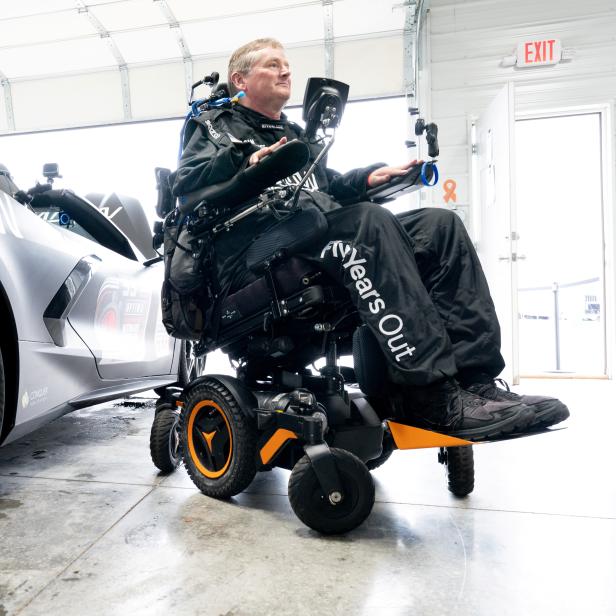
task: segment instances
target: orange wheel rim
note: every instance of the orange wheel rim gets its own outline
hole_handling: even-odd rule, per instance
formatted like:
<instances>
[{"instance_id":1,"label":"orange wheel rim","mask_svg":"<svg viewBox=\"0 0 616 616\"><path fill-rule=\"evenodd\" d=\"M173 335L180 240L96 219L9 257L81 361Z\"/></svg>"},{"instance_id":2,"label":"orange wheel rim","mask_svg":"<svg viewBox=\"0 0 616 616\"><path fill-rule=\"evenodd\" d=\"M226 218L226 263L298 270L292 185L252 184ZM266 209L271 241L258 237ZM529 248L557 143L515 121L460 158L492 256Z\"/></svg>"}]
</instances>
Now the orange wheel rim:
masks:
<instances>
[{"instance_id":1,"label":"orange wheel rim","mask_svg":"<svg viewBox=\"0 0 616 616\"><path fill-rule=\"evenodd\" d=\"M190 411L187 429L187 438L190 457L200 472L209 479L216 479L222 476L227 470L231 461L233 450L232 430L228 420L220 405L212 400L200 400Z\"/></svg>"}]
</instances>

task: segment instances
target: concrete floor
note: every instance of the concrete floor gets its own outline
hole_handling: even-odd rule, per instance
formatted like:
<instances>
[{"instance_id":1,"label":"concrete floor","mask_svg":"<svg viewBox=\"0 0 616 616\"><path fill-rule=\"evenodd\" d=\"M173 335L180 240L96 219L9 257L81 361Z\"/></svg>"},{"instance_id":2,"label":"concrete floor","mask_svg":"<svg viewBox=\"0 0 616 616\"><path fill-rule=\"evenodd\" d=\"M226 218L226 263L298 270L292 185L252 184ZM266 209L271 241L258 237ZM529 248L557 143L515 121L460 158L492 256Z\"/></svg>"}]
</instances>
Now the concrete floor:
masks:
<instances>
[{"instance_id":1,"label":"concrete floor","mask_svg":"<svg viewBox=\"0 0 616 616\"><path fill-rule=\"evenodd\" d=\"M443 468L436 462L436 450L396 452L388 463L374 473L378 500L365 525L343 537L323 538L302 525L292 512L286 496L287 471L278 470L260 475L246 492L228 502L215 501L200 494L182 469L167 477L158 474L150 461L148 443L154 401L137 399L132 406L102 405L68 415L20 441L0 449L0 615L171 614L219 616L340 614L493 616L616 615L616 496L614 438L616 433L615 384L607 381L526 381L521 390L559 395L573 411L567 430L509 442L475 447L476 489L467 499L457 500L447 491Z\"/></svg>"}]
</instances>

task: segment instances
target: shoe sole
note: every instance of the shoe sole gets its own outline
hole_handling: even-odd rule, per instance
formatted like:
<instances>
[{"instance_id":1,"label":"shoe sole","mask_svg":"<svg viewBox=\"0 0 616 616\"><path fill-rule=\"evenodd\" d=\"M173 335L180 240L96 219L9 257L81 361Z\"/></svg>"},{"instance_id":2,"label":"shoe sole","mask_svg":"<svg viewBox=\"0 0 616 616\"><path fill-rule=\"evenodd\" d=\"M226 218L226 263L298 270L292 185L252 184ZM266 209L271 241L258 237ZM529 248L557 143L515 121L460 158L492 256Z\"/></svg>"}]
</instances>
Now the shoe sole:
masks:
<instances>
[{"instance_id":1,"label":"shoe sole","mask_svg":"<svg viewBox=\"0 0 616 616\"><path fill-rule=\"evenodd\" d=\"M456 430L446 433L450 436L456 437L472 441L478 441L494 439L513 433L523 432L528 429L536 418L536 414L530 409L526 408L511 416L498 422L492 423L488 426L462 430Z\"/></svg>"},{"instance_id":2,"label":"shoe sole","mask_svg":"<svg viewBox=\"0 0 616 616\"><path fill-rule=\"evenodd\" d=\"M530 426L531 429L543 429L557 424L569 418L570 413L567 407L562 403L556 408L549 408L536 412L533 420Z\"/></svg>"}]
</instances>

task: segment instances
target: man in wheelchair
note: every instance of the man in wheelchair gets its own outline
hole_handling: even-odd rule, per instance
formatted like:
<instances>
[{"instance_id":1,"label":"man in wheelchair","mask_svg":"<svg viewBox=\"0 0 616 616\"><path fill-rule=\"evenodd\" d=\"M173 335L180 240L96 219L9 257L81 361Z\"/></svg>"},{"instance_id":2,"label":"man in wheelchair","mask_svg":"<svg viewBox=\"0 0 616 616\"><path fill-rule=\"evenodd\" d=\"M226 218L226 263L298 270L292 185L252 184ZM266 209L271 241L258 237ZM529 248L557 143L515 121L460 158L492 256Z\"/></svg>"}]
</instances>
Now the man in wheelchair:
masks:
<instances>
[{"instance_id":1,"label":"man in wheelchair","mask_svg":"<svg viewBox=\"0 0 616 616\"><path fill-rule=\"evenodd\" d=\"M380 396L389 406L382 414L403 416L410 424L471 441L490 439L550 426L569 417L568 408L555 398L518 395L497 386L495 379L505 366L500 351L500 330L490 293L475 250L459 217L447 210L427 207L397 216L368 200L368 193L417 168L416 161L394 167L379 163L341 175L326 167L324 157L306 178L305 173L324 148L320 141L286 118L282 111L291 94L291 71L282 45L274 39L257 39L235 50L229 62L228 81L231 94L244 92L236 106L205 111L187 124L179 167L171 179L174 195L181 197L231 180L238 174L266 164L276 152L298 141L308 145L308 159L297 173L287 156L290 174L281 184L304 183L296 201L302 210L310 213L296 233L300 234L291 262L308 264L310 271L297 273L307 280L320 276L347 291L369 349L377 355L387 385L380 387ZM211 252L218 299L242 289L250 289L260 275L255 265L255 238L266 245L280 224L271 210L263 208L235 223L229 230L217 234ZM233 319L233 310L216 315L215 331ZM313 361L307 349L294 348L298 370L303 360Z\"/></svg>"}]
</instances>

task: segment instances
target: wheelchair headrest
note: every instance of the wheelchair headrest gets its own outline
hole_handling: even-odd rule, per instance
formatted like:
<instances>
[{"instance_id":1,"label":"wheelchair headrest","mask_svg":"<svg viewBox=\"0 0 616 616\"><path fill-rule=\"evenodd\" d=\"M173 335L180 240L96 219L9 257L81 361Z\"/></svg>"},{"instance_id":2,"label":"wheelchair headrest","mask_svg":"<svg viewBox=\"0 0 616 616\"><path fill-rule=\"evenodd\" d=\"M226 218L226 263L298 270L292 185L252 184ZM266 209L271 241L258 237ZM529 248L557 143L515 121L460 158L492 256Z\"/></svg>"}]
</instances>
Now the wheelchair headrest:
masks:
<instances>
[{"instance_id":1,"label":"wheelchair headrest","mask_svg":"<svg viewBox=\"0 0 616 616\"><path fill-rule=\"evenodd\" d=\"M209 186L190 193L180 198L180 211L185 214L192 212L197 205L204 201L211 207L235 207L256 197L262 192L279 181L299 171L309 162L309 150L306 144L298 140L292 140L264 158L259 163L241 171L228 181Z\"/></svg>"},{"instance_id":2,"label":"wheelchair headrest","mask_svg":"<svg viewBox=\"0 0 616 616\"><path fill-rule=\"evenodd\" d=\"M214 94L213 92L212 98L219 99L217 98L231 97L230 91L228 86L226 82L222 82L217 85Z\"/></svg>"}]
</instances>

